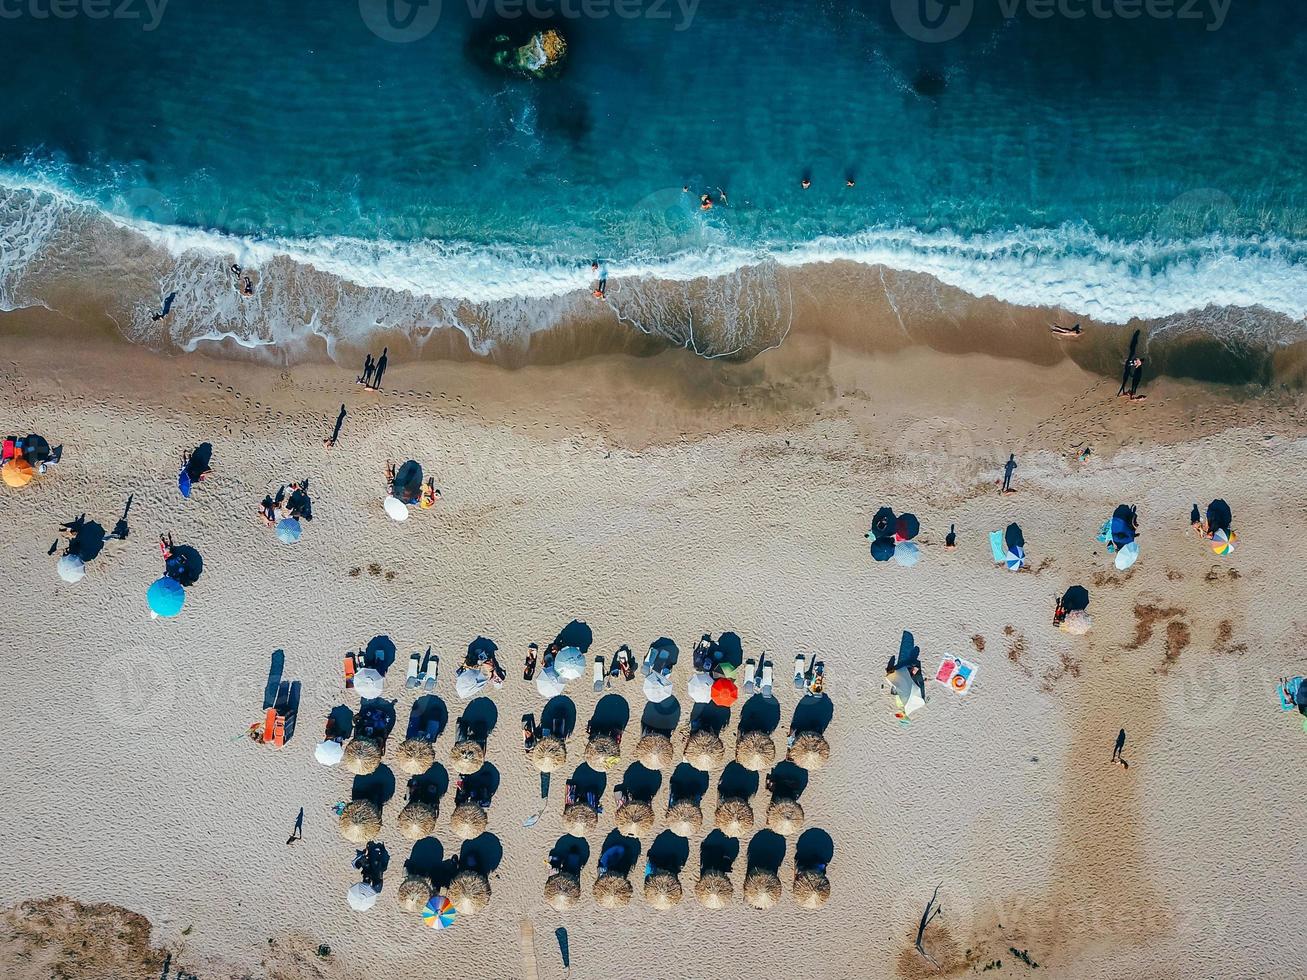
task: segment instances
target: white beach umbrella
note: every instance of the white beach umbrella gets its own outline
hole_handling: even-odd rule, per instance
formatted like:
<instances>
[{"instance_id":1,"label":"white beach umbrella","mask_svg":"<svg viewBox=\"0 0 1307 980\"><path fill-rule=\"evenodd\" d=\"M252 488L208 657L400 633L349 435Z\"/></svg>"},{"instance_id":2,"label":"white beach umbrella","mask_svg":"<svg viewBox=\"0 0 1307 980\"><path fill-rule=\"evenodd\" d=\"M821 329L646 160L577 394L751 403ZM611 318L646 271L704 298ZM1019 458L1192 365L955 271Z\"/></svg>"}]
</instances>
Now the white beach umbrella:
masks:
<instances>
[{"instance_id":1,"label":"white beach umbrella","mask_svg":"<svg viewBox=\"0 0 1307 980\"><path fill-rule=\"evenodd\" d=\"M81 580L85 574L85 565L82 558L73 554L68 554L61 557L57 564L58 575L64 582L73 583Z\"/></svg>"},{"instance_id":2,"label":"white beach umbrella","mask_svg":"<svg viewBox=\"0 0 1307 980\"><path fill-rule=\"evenodd\" d=\"M386 514L393 520L399 522L406 521L409 515L408 508L402 501L392 495L386 497L383 504Z\"/></svg>"},{"instance_id":3,"label":"white beach umbrella","mask_svg":"<svg viewBox=\"0 0 1307 980\"><path fill-rule=\"evenodd\" d=\"M565 688L566 683L554 670L552 666L541 671L537 676L536 681L537 689L542 696L547 698L561 694Z\"/></svg>"},{"instance_id":4,"label":"white beach umbrella","mask_svg":"<svg viewBox=\"0 0 1307 980\"><path fill-rule=\"evenodd\" d=\"M693 674L688 683L688 693L691 700L696 703L708 703L711 698L711 691L713 679L708 673L700 671Z\"/></svg>"},{"instance_id":5,"label":"white beach umbrella","mask_svg":"<svg viewBox=\"0 0 1307 980\"><path fill-rule=\"evenodd\" d=\"M350 887L347 892L347 901L351 908L361 912L369 910L376 904L378 893L373 887L365 883L359 882Z\"/></svg>"},{"instance_id":6,"label":"white beach umbrella","mask_svg":"<svg viewBox=\"0 0 1307 980\"><path fill-rule=\"evenodd\" d=\"M1114 562L1115 566L1118 570L1123 570L1127 569L1133 565L1137 559L1139 554L1139 548L1138 543L1133 541L1118 549Z\"/></svg>"},{"instance_id":7,"label":"white beach umbrella","mask_svg":"<svg viewBox=\"0 0 1307 980\"><path fill-rule=\"evenodd\" d=\"M465 667L457 672L455 686L456 694L464 700L471 699L487 684L487 676L479 669Z\"/></svg>"},{"instance_id":8,"label":"white beach umbrella","mask_svg":"<svg viewBox=\"0 0 1307 980\"><path fill-rule=\"evenodd\" d=\"M326 740L316 745L314 753L315 759L324 766L333 766L338 764L344 756L344 745L336 740Z\"/></svg>"},{"instance_id":9,"label":"white beach umbrella","mask_svg":"<svg viewBox=\"0 0 1307 980\"><path fill-rule=\"evenodd\" d=\"M673 696L673 690L670 680L660 674L652 673L645 678L643 685L643 691L648 701L652 703L660 703Z\"/></svg>"},{"instance_id":10,"label":"white beach umbrella","mask_svg":"<svg viewBox=\"0 0 1307 980\"><path fill-rule=\"evenodd\" d=\"M568 646L560 650L554 659L553 670L566 681L579 678L583 675L585 668L585 658L581 651L576 646Z\"/></svg>"},{"instance_id":11,"label":"white beach umbrella","mask_svg":"<svg viewBox=\"0 0 1307 980\"><path fill-rule=\"evenodd\" d=\"M893 557L895 562L902 567L911 567L918 563L920 555L918 546L910 541L898 542L895 548Z\"/></svg>"},{"instance_id":12,"label":"white beach umbrella","mask_svg":"<svg viewBox=\"0 0 1307 980\"><path fill-rule=\"evenodd\" d=\"M375 698L381 696L384 684L384 677L375 668L363 668L356 673L355 680L355 688L361 698Z\"/></svg>"}]
</instances>

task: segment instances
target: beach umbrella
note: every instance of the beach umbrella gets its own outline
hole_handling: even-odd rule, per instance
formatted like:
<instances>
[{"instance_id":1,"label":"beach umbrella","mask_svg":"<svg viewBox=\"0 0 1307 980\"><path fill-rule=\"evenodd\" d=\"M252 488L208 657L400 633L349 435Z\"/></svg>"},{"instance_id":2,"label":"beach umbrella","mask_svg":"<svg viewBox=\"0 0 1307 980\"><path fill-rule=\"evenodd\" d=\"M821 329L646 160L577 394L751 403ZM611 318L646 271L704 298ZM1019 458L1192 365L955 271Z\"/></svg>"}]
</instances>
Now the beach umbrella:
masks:
<instances>
[{"instance_id":1,"label":"beach umbrella","mask_svg":"<svg viewBox=\"0 0 1307 980\"><path fill-rule=\"evenodd\" d=\"M339 820L339 828L342 835L348 841L361 844L373 840L379 832L382 826L380 808L370 800L363 799L350 802L341 813Z\"/></svg>"},{"instance_id":2,"label":"beach umbrella","mask_svg":"<svg viewBox=\"0 0 1307 980\"><path fill-rule=\"evenodd\" d=\"M666 769L672 763L674 754L670 737L662 733L651 731L642 736L637 744L635 753L638 761L647 768L654 770Z\"/></svg>"},{"instance_id":3,"label":"beach umbrella","mask_svg":"<svg viewBox=\"0 0 1307 980\"><path fill-rule=\"evenodd\" d=\"M709 909L721 909L729 905L733 898L733 886L728 876L718 871L702 872L695 886L695 895L703 907Z\"/></svg>"},{"instance_id":4,"label":"beach umbrella","mask_svg":"<svg viewBox=\"0 0 1307 980\"><path fill-rule=\"evenodd\" d=\"M644 895L647 903L652 907L658 910L667 910L679 904L683 895L683 890L678 877L670 872L658 871L646 877L644 885Z\"/></svg>"},{"instance_id":5,"label":"beach umbrella","mask_svg":"<svg viewBox=\"0 0 1307 980\"><path fill-rule=\"evenodd\" d=\"M361 912L369 910L376 904L378 893L373 887L361 881L350 887L347 892L347 902L353 910Z\"/></svg>"},{"instance_id":6,"label":"beach umbrella","mask_svg":"<svg viewBox=\"0 0 1307 980\"><path fill-rule=\"evenodd\" d=\"M383 507L385 512L393 521L402 522L407 520L409 515L408 508L402 501L392 495L384 498Z\"/></svg>"},{"instance_id":7,"label":"beach umbrella","mask_svg":"<svg viewBox=\"0 0 1307 980\"><path fill-rule=\"evenodd\" d=\"M397 817L397 824L402 834L408 839L418 840L434 833L437 821L437 808L423 800L413 799L406 804Z\"/></svg>"},{"instance_id":8,"label":"beach umbrella","mask_svg":"<svg viewBox=\"0 0 1307 980\"><path fill-rule=\"evenodd\" d=\"M766 816L766 824L769 829L783 836L792 835L802 828L804 821L804 810L797 800L789 798L779 798L773 800L768 808Z\"/></svg>"},{"instance_id":9,"label":"beach umbrella","mask_svg":"<svg viewBox=\"0 0 1307 980\"><path fill-rule=\"evenodd\" d=\"M85 563L80 556L73 554L64 554L57 563L57 573L62 580L69 583L79 582L85 575Z\"/></svg>"},{"instance_id":10,"label":"beach umbrella","mask_svg":"<svg viewBox=\"0 0 1307 980\"><path fill-rule=\"evenodd\" d=\"M1211 546L1214 553L1223 556L1232 553L1235 549L1237 539L1237 535L1233 532L1228 532L1225 530L1219 530L1213 535Z\"/></svg>"},{"instance_id":11,"label":"beach umbrella","mask_svg":"<svg viewBox=\"0 0 1307 980\"><path fill-rule=\"evenodd\" d=\"M5 484L13 488L20 488L30 483L36 474L35 468L25 459L21 457L15 457L0 468L0 476Z\"/></svg>"},{"instance_id":12,"label":"beach umbrella","mask_svg":"<svg viewBox=\"0 0 1307 980\"><path fill-rule=\"evenodd\" d=\"M643 681L643 691L649 703L660 703L672 697L673 689L670 681L659 673L650 673Z\"/></svg>"},{"instance_id":13,"label":"beach umbrella","mask_svg":"<svg viewBox=\"0 0 1307 980\"><path fill-rule=\"evenodd\" d=\"M628 906L633 892L633 887L626 877L613 874L601 874L596 880L593 889L594 898L600 907L606 909L616 909Z\"/></svg>"},{"instance_id":14,"label":"beach umbrella","mask_svg":"<svg viewBox=\"0 0 1307 980\"><path fill-rule=\"evenodd\" d=\"M814 870L802 870L796 873L793 885L793 894L797 903L801 908L814 910L823 906L829 898L830 892L830 884L826 875Z\"/></svg>"},{"instance_id":15,"label":"beach umbrella","mask_svg":"<svg viewBox=\"0 0 1307 980\"><path fill-rule=\"evenodd\" d=\"M881 562L887 562L895 555L896 547L893 538L887 537L881 537L873 540L869 550L874 561Z\"/></svg>"},{"instance_id":16,"label":"beach umbrella","mask_svg":"<svg viewBox=\"0 0 1307 980\"><path fill-rule=\"evenodd\" d=\"M457 910L448 897L441 895L433 895L422 910L422 920L424 924L433 929L442 930L450 927L456 921Z\"/></svg>"},{"instance_id":17,"label":"beach umbrella","mask_svg":"<svg viewBox=\"0 0 1307 980\"><path fill-rule=\"evenodd\" d=\"M1067 614L1062 623L1062 629L1066 632L1073 635L1085 635L1091 627L1092 623L1091 617L1085 611L1074 611Z\"/></svg>"},{"instance_id":18,"label":"beach umbrella","mask_svg":"<svg viewBox=\"0 0 1307 980\"><path fill-rule=\"evenodd\" d=\"M334 766L341 762L344 754L344 745L335 739L323 741L316 746L314 751L315 759L324 766Z\"/></svg>"},{"instance_id":19,"label":"beach umbrella","mask_svg":"<svg viewBox=\"0 0 1307 980\"><path fill-rule=\"evenodd\" d=\"M918 518L914 514L906 513L899 516L895 524L895 537L901 542L909 541L919 533L920 527Z\"/></svg>"},{"instance_id":20,"label":"beach umbrella","mask_svg":"<svg viewBox=\"0 0 1307 980\"><path fill-rule=\"evenodd\" d=\"M735 758L738 763L751 771L758 772L771 766L776 757L776 748L772 737L764 732L755 730L741 733L738 737Z\"/></svg>"},{"instance_id":21,"label":"beach umbrella","mask_svg":"<svg viewBox=\"0 0 1307 980\"><path fill-rule=\"evenodd\" d=\"M903 712L904 716L909 716L925 704L924 696L913 680L907 669L901 668L892 672L886 676L885 686L892 691L897 707Z\"/></svg>"},{"instance_id":22,"label":"beach umbrella","mask_svg":"<svg viewBox=\"0 0 1307 980\"><path fill-rule=\"evenodd\" d=\"M620 747L618 741L610 735L602 734L592 737L587 743L585 757L588 764L595 769L609 769L620 762Z\"/></svg>"},{"instance_id":23,"label":"beach umbrella","mask_svg":"<svg viewBox=\"0 0 1307 980\"><path fill-rule=\"evenodd\" d=\"M488 680L487 675L477 668L465 667L457 671L455 686L456 693L462 700L468 700L474 697L486 684Z\"/></svg>"},{"instance_id":24,"label":"beach umbrella","mask_svg":"<svg viewBox=\"0 0 1307 980\"><path fill-rule=\"evenodd\" d=\"M478 771L485 762L485 748L481 743L473 739L465 739L456 743L451 747L450 758L452 767L460 774L469 775Z\"/></svg>"},{"instance_id":25,"label":"beach umbrella","mask_svg":"<svg viewBox=\"0 0 1307 980\"><path fill-rule=\"evenodd\" d=\"M375 771L380 765L382 756L381 745L377 740L364 737L358 737L350 740L343 749L342 760L346 770L356 775L368 775Z\"/></svg>"},{"instance_id":26,"label":"beach umbrella","mask_svg":"<svg viewBox=\"0 0 1307 980\"><path fill-rule=\"evenodd\" d=\"M556 656L552 668L563 681L568 681L579 678L583 675L585 668L585 658L580 649L574 646L568 646L561 649Z\"/></svg>"},{"instance_id":27,"label":"beach umbrella","mask_svg":"<svg viewBox=\"0 0 1307 980\"><path fill-rule=\"evenodd\" d=\"M541 696L548 698L561 694L565 688L566 683L554 670L551 666L540 671L536 678L536 686Z\"/></svg>"},{"instance_id":28,"label":"beach umbrella","mask_svg":"<svg viewBox=\"0 0 1307 980\"><path fill-rule=\"evenodd\" d=\"M406 912L415 913L423 910L432 897L434 890L431 880L423 876L409 874L399 886L397 898L400 909Z\"/></svg>"},{"instance_id":29,"label":"beach umbrella","mask_svg":"<svg viewBox=\"0 0 1307 980\"><path fill-rule=\"evenodd\" d=\"M465 870L456 875L448 887L448 897L459 915L473 915L482 910L488 905L491 895L491 891L487 878L478 872L470 870Z\"/></svg>"},{"instance_id":30,"label":"beach umbrella","mask_svg":"<svg viewBox=\"0 0 1307 980\"><path fill-rule=\"evenodd\" d=\"M1004 559L1006 567L1010 570L1017 571L1022 567L1025 561L1025 555L1024 550L1020 545L1005 551Z\"/></svg>"},{"instance_id":31,"label":"beach umbrella","mask_svg":"<svg viewBox=\"0 0 1307 980\"><path fill-rule=\"evenodd\" d=\"M276 536L282 543L289 544L297 542L301 536L301 524L296 518L282 518L276 525Z\"/></svg>"},{"instance_id":32,"label":"beach umbrella","mask_svg":"<svg viewBox=\"0 0 1307 980\"><path fill-rule=\"evenodd\" d=\"M698 804L691 800L679 800L669 807L667 814L668 829L683 837L689 837L695 834L701 829L703 820L702 810Z\"/></svg>"},{"instance_id":33,"label":"beach umbrella","mask_svg":"<svg viewBox=\"0 0 1307 980\"><path fill-rule=\"evenodd\" d=\"M180 583L173 579L165 576L155 581L149 588L147 592L147 603L150 610L155 616L164 617L174 617L180 613L184 602L185 592Z\"/></svg>"},{"instance_id":34,"label":"beach umbrella","mask_svg":"<svg viewBox=\"0 0 1307 980\"><path fill-rule=\"evenodd\" d=\"M560 872L549 876L544 887L544 898L549 905L557 911L566 911L572 908L579 900L581 891L579 878L574 875Z\"/></svg>"},{"instance_id":35,"label":"beach umbrella","mask_svg":"<svg viewBox=\"0 0 1307 980\"><path fill-rule=\"evenodd\" d=\"M184 467L179 471L178 478L178 485L179 491L183 497L188 499L191 493L192 487L192 479L187 469Z\"/></svg>"},{"instance_id":36,"label":"beach umbrella","mask_svg":"<svg viewBox=\"0 0 1307 980\"><path fill-rule=\"evenodd\" d=\"M711 698L711 692L714 680L708 672L699 671L694 673L690 678L687 687L688 696L694 703L708 703Z\"/></svg>"},{"instance_id":37,"label":"beach umbrella","mask_svg":"<svg viewBox=\"0 0 1307 980\"><path fill-rule=\"evenodd\" d=\"M432 743L424 739L417 739L409 738L400 743L394 756L397 767L404 772L411 775L419 775L426 772L435 761L435 751Z\"/></svg>"},{"instance_id":38,"label":"beach umbrella","mask_svg":"<svg viewBox=\"0 0 1307 980\"><path fill-rule=\"evenodd\" d=\"M1118 549L1114 561L1115 567L1119 570L1123 570L1127 569L1133 565L1137 559L1139 554L1139 547L1137 542L1133 541Z\"/></svg>"},{"instance_id":39,"label":"beach umbrella","mask_svg":"<svg viewBox=\"0 0 1307 980\"><path fill-rule=\"evenodd\" d=\"M888 507L882 507L876 511L872 520L871 527L874 537L880 538L893 536L896 520L893 510Z\"/></svg>"},{"instance_id":40,"label":"beach umbrella","mask_svg":"<svg viewBox=\"0 0 1307 980\"><path fill-rule=\"evenodd\" d=\"M903 541L895 546L893 557L895 562L903 567L911 567L918 563L919 559L919 550L918 546L910 541Z\"/></svg>"},{"instance_id":41,"label":"beach umbrella","mask_svg":"<svg viewBox=\"0 0 1307 980\"><path fill-rule=\"evenodd\" d=\"M1232 520L1232 512L1227 502L1222 499L1216 499L1209 504L1206 513L1208 529L1208 534L1223 530L1229 532Z\"/></svg>"},{"instance_id":42,"label":"beach umbrella","mask_svg":"<svg viewBox=\"0 0 1307 980\"><path fill-rule=\"evenodd\" d=\"M541 773L551 773L563 767L566 763L567 755L564 741L556 736L546 735L537 740L530 753L531 760Z\"/></svg>"},{"instance_id":43,"label":"beach umbrella","mask_svg":"<svg viewBox=\"0 0 1307 980\"><path fill-rule=\"evenodd\" d=\"M730 707L738 699L739 691L735 681L726 677L721 677L712 682L711 699L714 704L723 707Z\"/></svg>"},{"instance_id":44,"label":"beach umbrella","mask_svg":"<svg viewBox=\"0 0 1307 980\"><path fill-rule=\"evenodd\" d=\"M640 837L650 832L654 827L655 816L651 806L647 802L629 800L618 807L615 816L616 827L620 832L629 836Z\"/></svg>"},{"instance_id":45,"label":"beach umbrella","mask_svg":"<svg viewBox=\"0 0 1307 980\"><path fill-rule=\"evenodd\" d=\"M376 668L366 667L356 672L354 683L355 689L361 698L377 698L381 696L384 688L384 677Z\"/></svg>"},{"instance_id":46,"label":"beach umbrella","mask_svg":"<svg viewBox=\"0 0 1307 980\"><path fill-rule=\"evenodd\" d=\"M755 909L766 910L774 907L779 903L782 892L782 885L778 876L774 873L757 869L750 869L746 874L743 889L744 900Z\"/></svg>"},{"instance_id":47,"label":"beach umbrella","mask_svg":"<svg viewBox=\"0 0 1307 980\"><path fill-rule=\"evenodd\" d=\"M705 730L699 730L692 733L687 740L684 753L684 759L690 765L703 771L713 771L721 766L725 756L725 749L719 737L713 733Z\"/></svg>"},{"instance_id":48,"label":"beach umbrella","mask_svg":"<svg viewBox=\"0 0 1307 980\"><path fill-rule=\"evenodd\" d=\"M715 823L717 828L730 837L739 837L748 833L754 826L754 813L747 800L737 797L728 797L720 800L715 813Z\"/></svg>"},{"instance_id":49,"label":"beach umbrella","mask_svg":"<svg viewBox=\"0 0 1307 980\"><path fill-rule=\"evenodd\" d=\"M811 731L801 731L796 734L787 754L788 759L803 768L812 771L822 768L829 761L830 751L828 742L821 734Z\"/></svg>"},{"instance_id":50,"label":"beach umbrella","mask_svg":"<svg viewBox=\"0 0 1307 980\"><path fill-rule=\"evenodd\" d=\"M596 810L586 803L578 802L565 806L562 816L563 827L566 833L576 836L585 836L587 832L595 828L597 824L598 815Z\"/></svg>"},{"instance_id":51,"label":"beach umbrella","mask_svg":"<svg viewBox=\"0 0 1307 980\"><path fill-rule=\"evenodd\" d=\"M451 815L450 826L457 836L465 840L473 839L481 834L485 829L488 823L488 816L484 808L478 804L470 802L466 802L457 806Z\"/></svg>"}]
</instances>

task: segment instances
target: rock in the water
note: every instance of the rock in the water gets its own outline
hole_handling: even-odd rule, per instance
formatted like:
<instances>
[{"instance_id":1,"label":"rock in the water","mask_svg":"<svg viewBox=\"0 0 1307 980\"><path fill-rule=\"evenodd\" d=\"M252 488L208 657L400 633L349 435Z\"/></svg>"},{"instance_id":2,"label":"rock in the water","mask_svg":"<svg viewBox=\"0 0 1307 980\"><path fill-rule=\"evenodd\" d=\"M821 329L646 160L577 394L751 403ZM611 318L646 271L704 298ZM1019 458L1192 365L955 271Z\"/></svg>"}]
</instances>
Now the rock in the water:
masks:
<instances>
[{"instance_id":1,"label":"rock in the water","mask_svg":"<svg viewBox=\"0 0 1307 980\"><path fill-rule=\"evenodd\" d=\"M553 28L534 33L521 47L513 47L507 34L495 38L496 45L502 47L493 54L494 63L501 68L530 77L541 78L550 77L557 73L567 54L567 43L561 32Z\"/></svg>"}]
</instances>

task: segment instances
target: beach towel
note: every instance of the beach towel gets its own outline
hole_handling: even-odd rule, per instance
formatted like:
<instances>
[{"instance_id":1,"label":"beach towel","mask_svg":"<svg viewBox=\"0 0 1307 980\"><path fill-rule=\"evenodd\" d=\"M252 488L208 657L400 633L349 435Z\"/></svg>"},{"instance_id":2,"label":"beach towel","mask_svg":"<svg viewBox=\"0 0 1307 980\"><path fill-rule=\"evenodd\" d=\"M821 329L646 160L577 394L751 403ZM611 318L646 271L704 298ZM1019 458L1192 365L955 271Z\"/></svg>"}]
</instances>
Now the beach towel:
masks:
<instances>
[{"instance_id":1,"label":"beach towel","mask_svg":"<svg viewBox=\"0 0 1307 980\"><path fill-rule=\"evenodd\" d=\"M1287 684L1277 686L1277 693L1282 711L1292 711L1297 707L1298 695L1302 689L1303 677L1293 677Z\"/></svg>"},{"instance_id":2,"label":"beach towel","mask_svg":"<svg viewBox=\"0 0 1307 980\"><path fill-rule=\"evenodd\" d=\"M935 676L935 681L946 686L959 695L967 694L974 680L978 665L961 657L948 656L943 660Z\"/></svg>"},{"instance_id":3,"label":"beach towel","mask_svg":"<svg viewBox=\"0 0 1307 980\"><path fill-rule=\"evenodd\" d=\"M1000 531L995 531L990 533L989 537L993 559L997 563L1005 563L1006 559L1006 550L1003 533Z\"/></svg>"}]
</instances>

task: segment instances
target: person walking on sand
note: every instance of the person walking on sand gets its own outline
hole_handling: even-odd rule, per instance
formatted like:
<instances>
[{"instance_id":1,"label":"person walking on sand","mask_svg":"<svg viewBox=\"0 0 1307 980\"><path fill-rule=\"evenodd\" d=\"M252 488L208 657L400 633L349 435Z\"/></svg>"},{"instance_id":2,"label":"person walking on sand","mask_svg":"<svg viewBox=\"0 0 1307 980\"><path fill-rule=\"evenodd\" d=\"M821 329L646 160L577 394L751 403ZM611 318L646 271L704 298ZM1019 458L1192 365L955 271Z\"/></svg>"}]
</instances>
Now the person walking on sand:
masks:
<instances>
[{"instance_id":1,"label":"person walking on sand","mask_svg":"<svg viewBox=\"0 0 1307 980\"><path fill-rule=\"evenodd\" d=\"M288 846L303 838L302 827L304 815L304 811L302 806L299 811L291 834L286 842Z\"/></svg>"},{"instance_id":2,"label":"person walking on sand","mask_svg":"<svg viewBox=\"0 0 1307 980\"><path fill-rule=\"evenodd\" d=\"M369 352L366 356L361 375L356 382L365 386L370 386L372 377L375 367L375 363L372 354Z\"/></svg>"},{"instance_id":3,"label":"person walking on sand","mask_svg":"<svg viewBox=\"0 0 1307 980\"><path fill-rule=\"evenodd\" d=\"M375 374L372 384L369 387L374 390L380 390L382 379L388 363L388 348L383 348L383 352L380 358L376 361Z\"/></svg>"},{"instance_id":4,"label":"person walking on sand","mask_svg":"<svg viewBox=\"0 0 1307 980\"><path fill-rule=\"evenodd\" d=\"M1137 390L1141 380L1142 376L1144 362L1142 358L1136 358L1134 362L1133 371L1129 395L1130 400L1142 400L1146 398L1146 395L1138 395Z\"/></svg>"},{"instance_id":5,"label":"person walking on sand","mask_svg":"<svg viewBox=\"0 0 1307 980\"><path fill-rule=\"evenodd\" d=\"M1129 763L1124 759L1122 754L1126 738L1126 732L1123 727L1117 735L1114 746L1111 759L1112 763L1120 764L1123 769L1129 769Z\"/></svg>"},{"instance_id":6,"label":"person walking on sand","mask_svg":"<svg viewBox=\"0 0 1307 980\"><path fill-rule=\"evenodd\" d=\"M335 423L334 428L330 436L324 440L324 448L333 449L340 434L342 426L347 414L345 404L341 404Z\"/></svg>"},{"instance_id":7,"label":"person walking on sand","mask_svg":"<svg viewBox=\"0 0 1307 980\"><path fill-rule=\"evenodd\" d=\"M945 549L951 551L956 549L956 539L955 524L951 523L949 532L947 534L945 540Z\"/></svg>"},{"instance_id":8,"label":"person walking on sand","mask_svg":"<svg viewBox=\"0 0 1307 980\"><path fill-rule=\"evenodd\" d=\"M1015 492L1010 486L1013 473L1018 464L1015 461L1014 454L1010 454L1009 460L1004 465L1004 474L1002 483L1001 492L1005 494Z\"/></svg>"}]
</instances>

